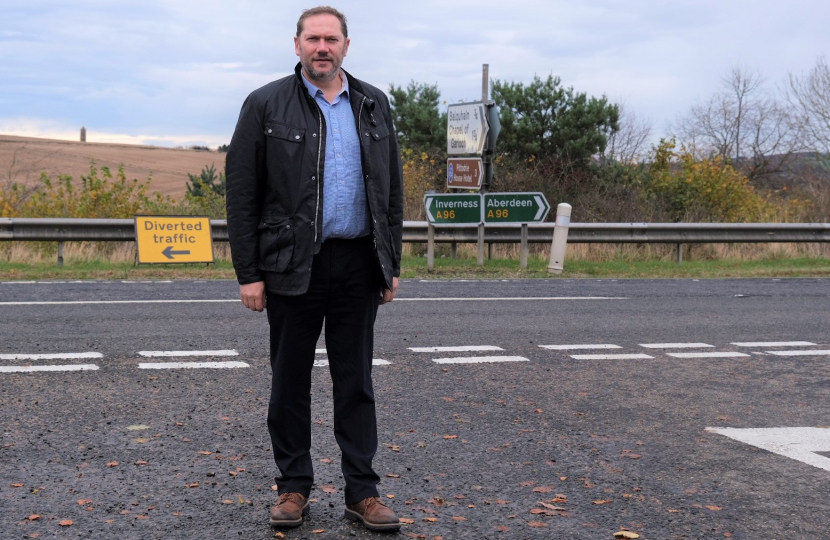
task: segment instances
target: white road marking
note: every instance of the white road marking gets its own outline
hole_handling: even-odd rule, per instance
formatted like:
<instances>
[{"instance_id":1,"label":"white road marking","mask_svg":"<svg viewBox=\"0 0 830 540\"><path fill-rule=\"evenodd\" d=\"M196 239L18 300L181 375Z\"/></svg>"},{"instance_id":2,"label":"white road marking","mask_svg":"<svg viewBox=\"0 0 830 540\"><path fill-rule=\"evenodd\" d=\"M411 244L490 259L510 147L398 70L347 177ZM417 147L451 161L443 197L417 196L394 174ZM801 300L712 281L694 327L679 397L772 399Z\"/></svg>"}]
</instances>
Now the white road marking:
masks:
<instances>
[{"instance_id":1,"label":"white road marking","mask_svg":"<svg viewBox=\"0 0 830 540\"><path fill-rule=\"evenodd\" d=\"M138 354L144 357L174 357L197 356L237 356L240 354L235 350L205 350L201 351L193 350L191 351L139 351Z\"/></svg>"},{"instance_id":2,"label":"white road marking","mask_svg":"<svg viewBox=\"0 0 830 540\"><path fill-rule=\"evenodd\" d=\"M473 346L447 346L425 347L410 347L408 348L414 352L420 352L424 353L433 352L464 352L487 351L502 351L503 349L497 346L483 345L477 346Z\"/></svg>"},{"instance_id":3,"label":"white road marking","mask_svg":"<svg viewBox=\"0 0 830 540\"><path fill-rule=\"evenodd\" d=\"M736 352L690 352L686 353L667 353L667 355L677 358L721 358L744 357L750 357L750 355L748 354Z\"/></svg>"},{"instance_id":4,"label":"white road marking","mask_svg":"<svg viewBox=\"0 0 830 540\"><path fill-rule=\"evenodd\" d=\"M815 343L803 341L792 341L786 342L783 341L779 342L734 342L730 344L742 347L772 347L795 346L812 346L816 345Z\"/></svg>"},{"instance_id":5,"label":"white road marking","mask_svg":"<svg viewBox=\"0 0 830 540\"><path fill-rule=\"evenodd\" d=\"M58 359L62 360L77 359L82 359L103 358L103 354L95 352L83 352L81 353L61 353L39 354L0 354L0 360L53 360Z\"/></svg>"},{"instance_id":6,"label":"white road marking","mask_svg":"<svg viewBox=\"0 0 830 540\"><path fill-rule=\"evenodd\" d=\"M612 344L571 344L569 345L539 345L540 348L552 350L592 350L615 349L619 349L623 347Z\"/></svg>"},{"instance_id":7,"label":"white road marking","mask_svg":"<svg viewBox=\"0 0 830 540\"><path fill-rule=\"evenodd\" d=\"M655 357L645 354L580 354L578 355L570 355L572 359L583 360L616 360L639 359L652 359Z\"/></svg>"},{"instance_id":8,"label":"white road marking","mask_svg":"<svg viewBox=\"0 0 830 540\"><path fill-rule=\"evenodd\" d=\"M823 356L830 355L830 350L796 350L794 351L766 351L770 354L781 356Z\"/></svg>"},{"instance_id":9,"label":"white road marking","mask_svg":"<svg viewBox=\"0 0 830 540\"><path fill-rule=\"evenodd\" d=\"M327 354L327 349L323 348L321 349L315 349L315 354Z\"/></svg>"},{"instance_id":10,"label":"white road marking","mask_svg":"<svg viewBox=\"0 0 830 540\"><path fill-rule=\"evenodd\" d=\"M830 452L830 429L810 427L749 428L716 428L708 427L705 431L721 435L819 468L830 471L830 458L817 454L816 452Z\"/></svg>"},{"instance_id":11,"label":"white road marking","mask_svg":"<svg viewBox=\"0 0 830 540\"><path fill-rule=\"evenodd\" d=\"M485 363L508 362L525 362L530 360L526 358L517 356L484 356L480 357L466 357L444 358L436 358L432 361L439 364L462 364Z\"/></svg>"},{"instance_id":12,"label":"white road marking","mask_svg":"<svg viewBox=\"0 0 830 540\"><path fill-rule=\"evenodd\" d=\"M646 348L660 349L677 348L711 348L715 346L709 344L703 343L645 343L639 345Z\"/></svg>"},{"instance_id":13,"label":"white road marking","mask_svg":"<svg viewBox=\"0 0 830 540\"><path fill-rule=\"evenodd\" d=\"M107 305L130 304L169 304L192 303L239 303L240 299L183 299L179 300L122 300L100 301L58 301L0 302L0 306L27 306L50 305ZM452 298L442 297L438 298L396 298L394 302L423 301L431 302L448 301L509 301L554 300L626 300L626 297L503 297L481 298L458 297Z\"/></svg>"},{"instance_id":14,"label":"white road marking","mask_svg":"<svg viewBox=\"0 0 830 540\"><path fill-rule=\"evenodd\" d=\"M98 370L99 366L92 364L77 364L73 365L46 365L24 366L0 366L0 373L13 373L36 372L58 372L79 371Z\"/></svg>"},{"instance_id":15,"label":"white road marking","mask_svg":"<svg viewBox=\"0 0 830 540\"><path fill-rule=\"evenodd\" d=\"M574 296L572 297L449 297L427 298L395 298L395 302L404 301L402 302L411 301L509 301L554 300L627 300L627 297L585 297Z\"/></svg>"},{"instance_id":16,"label":"white road marking","mask_svg":"<svg viewBox=\"0 0 830 540\"><path fill-rule=\"evenodd\" d=\"M128 300L96 301L51 301L29 302L0 302L0 306L28 306L51 305L107 305L130 304L169 304L192 303L239 303L240 299L214 299L192 300L185 299L183 300Z\"/></svg>"},{"instance_id":17,"label":"white road marking","mask_svg":"<svg viewBox=\"0 0 830 540\"><path fill-rule=\"evenodd\" d=\"M138 363L138 369L185 369L208 368L216 369L237 368L245 368L251 366L245 362L233 361L227 361L225 362L175 362L153 363Z\"/></svg>"},{"instance_id":18,"label":"white road marking","mask_svg":"<svg viewBox=\"0 0 830 540\"><path fill-rule=\"evenodd\" d=\"M372 359L372 366L390 365L391 362L381 359ZM325 367L329 365L329 360L314 360L314 367Z\"/></svg>"}]
</instances>

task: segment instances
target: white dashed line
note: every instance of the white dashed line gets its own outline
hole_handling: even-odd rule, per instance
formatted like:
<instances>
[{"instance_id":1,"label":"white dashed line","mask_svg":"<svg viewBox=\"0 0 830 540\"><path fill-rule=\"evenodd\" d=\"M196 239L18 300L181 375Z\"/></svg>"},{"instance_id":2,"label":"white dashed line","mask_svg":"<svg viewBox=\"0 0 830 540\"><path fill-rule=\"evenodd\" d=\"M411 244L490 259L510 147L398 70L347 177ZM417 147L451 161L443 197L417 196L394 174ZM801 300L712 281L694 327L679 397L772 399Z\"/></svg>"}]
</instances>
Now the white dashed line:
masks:
<instances>
[{"instance_id":1,"label":"white dashed line","mask_svg":"<svg viewBox=\"0 0 830 540\"><path fill-rule=\"evenodd\" d=\"M61 353L39 354L0 354L0 360L54 360L58 359L62 360L103 358L102 353L92 352L84 352L82 353Z\"/></svg>"},{"instance_id":2,"label":"white dashed line","mask_svg":"<svg viewBox=\"0 0 830 540\"><path fill-rule=\"evenodd\" d=\"M572 359L583 360L617 360L640 359L652 359L655 357L645 354L585 354L583 355L570 355Z\"/></svg>"},{"instance_id":3,"label":"white dashed line","mask_svg":"<svg viewBox=\"0 0 830 540\"><path fill-rule=\"evenodd\" d=\"M396 298L394 302L421 301L522 301L545 300L549 301L556 300L556 301L563 300L627 300L627 297L575 297L478 297L449 297L427 298Z\"/></svg>"},{"instance_id":4,"label":"white dashed line","mask_svg":"<svg viewBox=\"0 0 830 540\"><path fill-rule=\"evenodd\" d=\"M500 347L487 345L482 345L478 346L448 346L426 347L411 347L408 349L417 352L427 353L436 352L465 352L488 351L500 351L505 350Z\"/></svg>"},{"instance_id":5,"label":"white dashed line","mask_svg":"<svg viewBox=\"0 0 830 540\"><path fill-rule=\"evenodd\" d=\"M803 341L792 341L786 342L783 341L779 342L734 342L730 344L742 347L773 347L796 346L812 346L816 345L815 343Z\"/></svg>"},{"instance_id":6,"label":"white dashed line","mask_svg":"<svg viewBox=\"0 0 830 540\"><path fill-rule=\"evenodd\" d=\"M646 348L660 349L679 348L711 348L715 346L709 344L703 343L645 343L639 345Z\"/></svg>"},{"instance_id":7,"label":"white dashed line","mask_svg":"<svg viewBox=\"0 0 830 540\"><path fill-rule=\"evenodd\" d=\"M539 345L540 348L552 350L593 350L616 349L622 348L621 346L610 344L571 344L569 345Z\"/></svg>"},{"instance_id":8,"label":"white dashed line","mask_svg":"<svg viewBox=\"0 0 830 540\"><path fill-rule=\"evenodd\" d=\"M529 359L517 356L483 356L481 357L466 357L444 358L439 358L433 359L433 362L440 364L463 364L486 363L509 362L527 362Z\"/></svg>"},{"instance_id":9,"label":"white dashed line","mask_svg":"<svg viewBox=\"0 0 830 540\"><path fill-rule=\"evenodd\" d=\"M138 369L193 369L202 368L217 369L240 368L250 367L250 365L244 362L234 361L228 361L226 362L176 362L154 363L138 363Z\"/></svg>"},{"instance_id":10,"label":"white dashed line","mask_svg":"<svg viewBox=\"0 0 830 540\"><path fill-rule=\"evenodd\" d=\"M796 351L766 351L770 354L780 356L823 356L830 355L830 350L798 350Z\"/></svg>"},{"instance_id":11,"label":"white dashed line","mask_svg":"<svg viewBox=\"0 0 830 540\"><path fill-rule=\"evenodd\" d=\"M372 365L375 366L390 365L391 362L381 359L372 359ZM325 367L329 365L329 360L314 360L314 367Z\"/></svg>"},{"instance_id":12,"label":"white dashed line","mask_svg":"<svg viewBox=\"0 0 830 540\"><path fill-rule=\"evenodd\" d=\"M696 358L720 358L743 357L750 357L750 355L748 354L736 352L691 352L687 353L667 353L667 355L677 358L693 359Z\"/></svg>"},{"instance_id":13,"label":"white dashed line","mask_svg":"<svg viewBox=\"0 0 830 540\"><path fill-rule=\"evenodd\" d=\"M139 351L138 354L144 357L175 357L198 356L237 356L240 354L235 350L210 350L198 351L194 350L192 351Z\"/></svg>"},{"instance_id":14,"label":"white dashed line","mask_svg":"<svg viewBox=\"0 0 830 540\"><path fill-rule=\"evenodd\" d=\"M0 366L0 373L14 373L37 372L57 372L80 371L98 370L99 366L92 364L80 364L76 365L47 365L25 366Z\"/></svg>"}]
</instances>

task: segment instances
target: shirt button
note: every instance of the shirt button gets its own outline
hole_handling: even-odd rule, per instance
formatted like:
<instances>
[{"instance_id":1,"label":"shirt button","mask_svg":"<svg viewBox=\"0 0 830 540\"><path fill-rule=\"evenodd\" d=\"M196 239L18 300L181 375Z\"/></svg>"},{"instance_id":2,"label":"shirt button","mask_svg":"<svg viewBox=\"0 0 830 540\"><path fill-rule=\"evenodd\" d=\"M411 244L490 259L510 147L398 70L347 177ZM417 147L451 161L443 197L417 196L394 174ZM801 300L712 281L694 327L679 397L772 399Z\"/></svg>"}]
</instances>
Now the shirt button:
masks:
<instances>
[{"instance_id":1,"label":"shirt button","mask_svg":"<svg viewBox=\"0 0 830 540\"><path fill-rule=\"evenodd\" d=\"M271 133L271 131L269 128L268 133Z\"/></svg>"},{"instance_id":2,"label":"shirt button","mask_svg":"<svg viewBox=\"0 0 830 540\"><path fill-rule=\"evenodd\" d=\"M299 140L300 139L300 135L295 135L295 140Z\"/></svg>"}]
</instances>

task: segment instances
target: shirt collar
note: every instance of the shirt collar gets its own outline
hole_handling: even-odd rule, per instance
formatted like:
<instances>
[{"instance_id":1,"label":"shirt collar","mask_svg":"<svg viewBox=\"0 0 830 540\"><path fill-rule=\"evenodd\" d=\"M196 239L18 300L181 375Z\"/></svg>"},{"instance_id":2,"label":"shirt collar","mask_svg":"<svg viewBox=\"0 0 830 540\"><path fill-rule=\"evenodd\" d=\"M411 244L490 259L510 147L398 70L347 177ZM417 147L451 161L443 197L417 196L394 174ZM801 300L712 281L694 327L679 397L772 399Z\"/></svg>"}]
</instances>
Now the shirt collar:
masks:
<instances>
[{"instance_id":1,"label":"shirt collar","mask_svg":"<svg viewBox=\"0 0 830 540\"><path fill-rule=\"evenodd\" d=\"M316 98L318 94L322 95L323 94L322 90L306 79L305 76L301 69L301 74L302 80L308 91L311 96ZM349 97L349 91L348 80L341 70L342 81L343 83L341 89L338 93L338 97L345 93L347 100Z\"/></svg>"}]
</instances>

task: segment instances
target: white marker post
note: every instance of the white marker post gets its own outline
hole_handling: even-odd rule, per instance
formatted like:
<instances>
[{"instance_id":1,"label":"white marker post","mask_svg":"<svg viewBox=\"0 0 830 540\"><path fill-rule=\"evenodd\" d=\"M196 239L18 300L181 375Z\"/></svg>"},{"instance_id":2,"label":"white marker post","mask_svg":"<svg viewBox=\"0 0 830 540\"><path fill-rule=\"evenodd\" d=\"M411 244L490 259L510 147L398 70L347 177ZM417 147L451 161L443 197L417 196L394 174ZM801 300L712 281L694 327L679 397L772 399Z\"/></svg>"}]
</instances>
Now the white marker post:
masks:
<instances>
[{"instance_id":1,"label":"white marker post","mask_svg":"<svg viewBox=\"0 0 830 540\"><path fill-rule=\"evenodd\" d=\"M556 219L552 243L550 261L548 268L549 273L562 274L564 267L564 261L567 244L567 238L569 229L572 206L566 203L560 203L557 207Z\"/></svg>"}]
</instances>

